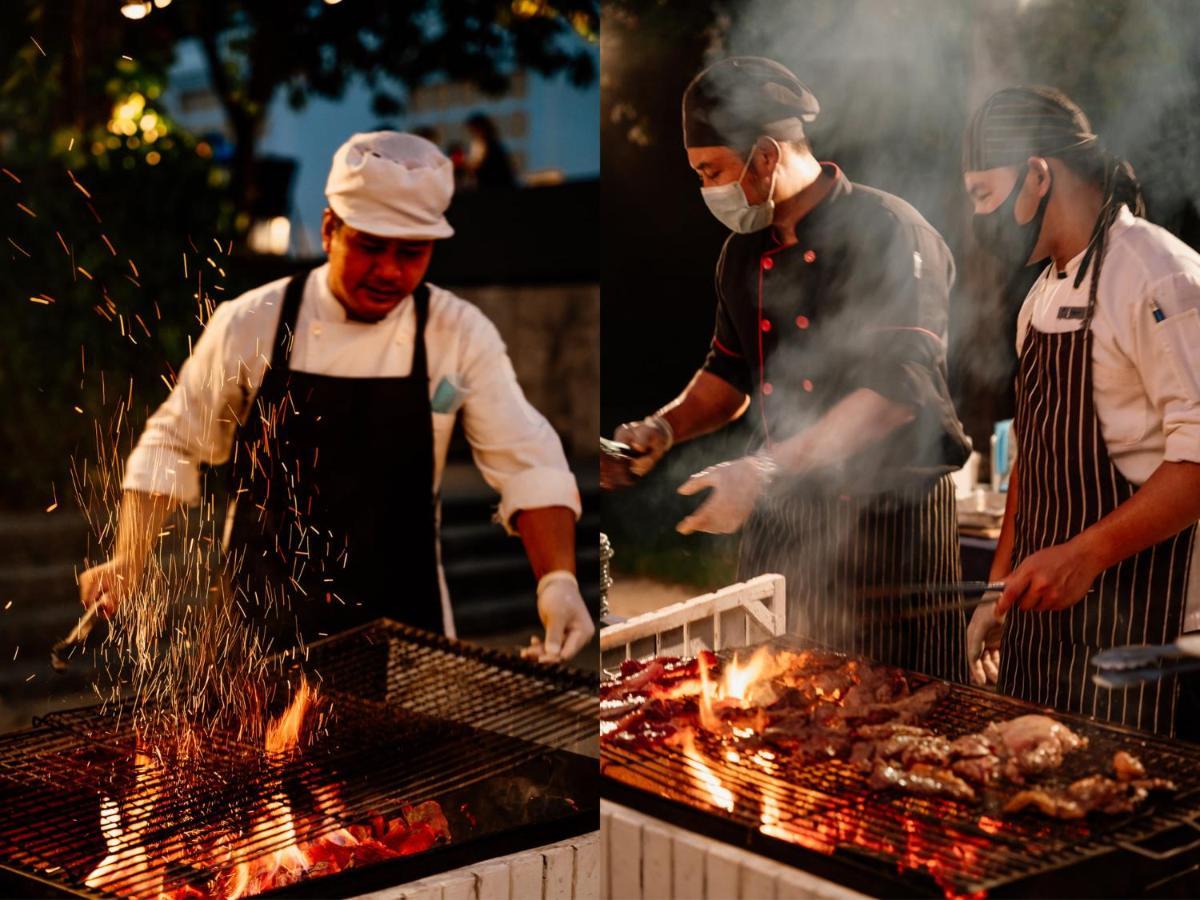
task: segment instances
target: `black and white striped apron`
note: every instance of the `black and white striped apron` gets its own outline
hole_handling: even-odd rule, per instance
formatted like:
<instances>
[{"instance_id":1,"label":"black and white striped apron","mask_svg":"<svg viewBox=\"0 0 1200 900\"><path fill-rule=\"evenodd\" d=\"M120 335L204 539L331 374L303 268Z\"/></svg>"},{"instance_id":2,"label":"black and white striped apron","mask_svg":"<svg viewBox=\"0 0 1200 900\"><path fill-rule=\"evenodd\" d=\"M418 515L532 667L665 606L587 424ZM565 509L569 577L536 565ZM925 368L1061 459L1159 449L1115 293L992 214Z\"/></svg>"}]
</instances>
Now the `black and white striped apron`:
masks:
<instances>
[{"instance_id":1,"label":"black and white striped apron","mask_svg":"<svg viewBox=\"0 0 1200 900\"><path fill-rule=\"evenodd\" d=\"M1182 632L1194 530L1194 525L1104 571L1083 600L1058 612L1009 611L1000 652L999 690L1028 701L1166 735L1174 735L1178 693L1177 678L1116 692L1094 685L1089 657L1103 649L1126 644L1170 642ZM1110 458L1094 407L1091 364L1093 297L1080 330L1045 334L1030 326L1023 345L1018 372L1015 425L1019 482L1012 567L1039 550L1066 542L1114 510L1134 494L1136 487L1123 477Z\"/></svg>"},{"instance_id":2,"label":"black and white striped apron","mask_svg":"<svg viewBox=\"0 0 1200 900\"><path fill-rule=\"evenodd\" d=\"M952 597L924 595L879 599L879 589L902 584L929 584L959 580L961 570L952 478L948 474L918 486L870 496L824 495L819 491L766 498L758 504L745 525L739 555L739 579L774 571L787 578L787 630L837 649L943 678L966 681L965 616L962 610L887 620L886 613L955 602Z\"/></svg>"}]
</instances>

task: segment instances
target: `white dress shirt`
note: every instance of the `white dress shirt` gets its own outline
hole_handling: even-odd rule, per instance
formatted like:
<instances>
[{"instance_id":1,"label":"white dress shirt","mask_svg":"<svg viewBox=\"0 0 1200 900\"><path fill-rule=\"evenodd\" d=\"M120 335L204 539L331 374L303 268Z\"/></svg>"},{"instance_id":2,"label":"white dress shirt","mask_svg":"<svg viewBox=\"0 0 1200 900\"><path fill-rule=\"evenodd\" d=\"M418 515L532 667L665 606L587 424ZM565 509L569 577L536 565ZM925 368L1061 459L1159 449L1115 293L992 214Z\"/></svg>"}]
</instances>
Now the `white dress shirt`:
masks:
<instances>
[{"instance_id":1,"label":"white dress shirt","mask_svg":"<svg viewBox=\"0 0 1200 900\"><path fill-rule=\"evenodd\" d=\"M1123 206L1109 232L1092 327L1093 400L1107 449L1118 471L1134 485L1142 485L1163 462L1200 462L1200 255L1161 227L1134 216ZM1018 315L1017 346L1019 354L1030 326L1041 332L1066 332L1080 328L1080 318L1060 317L1059 309L1087 308L1090 271L1077 290L1073 281L1083 258L1083 252L1069 262L1061 279L1052 264L1033 285ZM1194 545L1184 630L1200 630L1200 535ZM1162 322L1155 320L1154 305L1162 312Z\"/></svg>"},{"instance_id":2,"label":"white dress shirt","mask_svg":"<svg viewBox=\"0 0 1200 900\"><path fill-rule=\"evenodd\" d=\"M277 280L218 306L181 370L175 388L151 417L126 464L124 489L167 495L192 505L200 500L200 464L219 465L229 460L238 422L244 420L268 366L288 279ZM430 284L430 307L425 333L431 396L445 376L465 388L461 409L464 431L483 477L501 496L496 518L513 534L512 518L519 510L564 505L580 515L580 495L555 431L524 397L497 329L478 308L448 291ZM327 284L328 263L309 273L298 315L289 367L298 371L340 377L403 377L410 374L416 325L414 301L410 296L376 324L351 321ZM439 489L456 412L432 412L435 493ZM446 588L442 577L443 610L448 633L453 634Z\"/></svg>"}]
</instances>

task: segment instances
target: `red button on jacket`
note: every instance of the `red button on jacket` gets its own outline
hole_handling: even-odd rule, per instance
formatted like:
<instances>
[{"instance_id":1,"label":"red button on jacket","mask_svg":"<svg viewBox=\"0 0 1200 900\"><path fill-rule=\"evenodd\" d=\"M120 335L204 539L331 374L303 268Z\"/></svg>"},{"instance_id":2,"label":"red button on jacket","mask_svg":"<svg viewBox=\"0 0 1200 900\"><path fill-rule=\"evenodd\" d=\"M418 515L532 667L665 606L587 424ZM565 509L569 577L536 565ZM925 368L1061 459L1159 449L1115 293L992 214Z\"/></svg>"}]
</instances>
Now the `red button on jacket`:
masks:
<instances>
[{"instance_id":1,"label":"red button on jacket","mask_svg":"<svg viewBox=\"0 0 1200 900\"><path fill-rule=\"evenodd\" d=\"M770 257L763 257L761 260L761 264L763 269L768 270L772 269L774 265L774 260Z\"/></svg>"},{"instance_id":2,"label":"red button on jacket","mask_svg":"<svg viewBox=\"0 0 1200 900\"><path fill-rule=\"evenodd\" d=\"M800 315L796 317L795 322L796 326L801 329L806 329L809 327L810 321L806 316Z\"/></svg>"}]
</instances>

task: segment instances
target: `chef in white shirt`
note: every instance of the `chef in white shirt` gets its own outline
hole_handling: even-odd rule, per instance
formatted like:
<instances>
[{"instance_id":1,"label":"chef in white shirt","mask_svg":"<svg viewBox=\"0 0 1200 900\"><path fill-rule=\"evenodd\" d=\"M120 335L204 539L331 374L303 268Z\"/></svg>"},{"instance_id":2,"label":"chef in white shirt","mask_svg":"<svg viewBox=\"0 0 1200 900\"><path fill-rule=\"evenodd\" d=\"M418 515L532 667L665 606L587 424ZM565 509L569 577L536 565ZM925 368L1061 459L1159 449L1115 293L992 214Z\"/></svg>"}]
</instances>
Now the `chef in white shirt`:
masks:
<instances>
[{"instance_id":1,"label":"chef in white shirt","mask_svg":"<svg viewBox=\"0 0 1200 900\"><path fill-rule=\"evenodd\" d=\"M354 135L336 152L328 179L322 237L328 261L315 269L262 286L216 308L168 399L153 414L127 462L116 546L111 559L82 573L79 586L85 607L101 601L109 612L139 587L153 543L174 508L200 501L200 466L228 463L231 502L225 530L226 559L238 606L282 644L307 642L381 616L454 636L454 624L439 556L438 493L453 425L460 411L476 464L500 497L497 520L522 540L538 583L537 607L546 631L544 641L535 637L525 654L548 662L572 657L595 632L575 578L575 523L580 512L580 495L555 432L523 395L497 329L474 305L423 280L436 242L454 234L444 216L453 192L452 165L433 144L415 135L384 131Z\"/></svg>"},{"instance_id":2,"label":"chef in white shirt","mask_svg":"<svg viewBox=\"0 0 1200 900\"><path fill-rule=\"evenodd\" d=\"M1129 164L1106 153L1081 110L1059 90L1026 86L998 91L975 113L964 138L964 181L975 208L974 224L981 244L1015 267L1049 261L1019 313L1015 472L1010 481L1006 513L991 576L1006 583L998 602L978 607L968 632L968 653L976 681L998 678L998 689L1036 703L1169 735L1197 718L1193 700L1182 699L1176 678L1142 688L1109 691L1093 684L1089 659L1103 648L1127 644L1168 642L1200 625L1200 560L1196 552L1200 499L1200 255L1165 230L1145 220L1140 189ZM1003 622L997 662L985 637Z\"/></svg>"}]
</instances>

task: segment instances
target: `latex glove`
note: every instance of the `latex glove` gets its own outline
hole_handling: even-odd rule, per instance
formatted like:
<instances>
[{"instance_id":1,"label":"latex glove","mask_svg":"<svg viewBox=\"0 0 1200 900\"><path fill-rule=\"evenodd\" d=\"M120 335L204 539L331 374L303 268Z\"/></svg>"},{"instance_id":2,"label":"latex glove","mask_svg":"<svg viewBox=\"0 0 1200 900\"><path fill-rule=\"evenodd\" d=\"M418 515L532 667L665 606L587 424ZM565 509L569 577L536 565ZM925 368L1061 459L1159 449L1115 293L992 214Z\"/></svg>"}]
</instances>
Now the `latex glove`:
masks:
<instances>
[{"instance_id":1,"label":"latex glove","mask_svg":"<svg viewBox=\"0 0 1200 900\"><path fill-rule=\"evenodd\" d=\"M1002 616L1014 605L1025 611L1056 611L1065 609L1083 599L1103 570L1102 565L1088 552L1081 541L1071 540L1064 543L1048 547L1025 558L1005 580L1005 588L999 602L998 611Z\"/></svg>"},{"instance_id":2,"label":"latex glove","mask_svg":"<svg viewBox=\"0 0 1200 900\"><path fill-rule=\"evenodd\" d=\"M539 616L545 628L545 642L535 636L531 638L530 646L522 650L522 657L544 663L558 663L574 657L591 639L595 632L595 626L582 598L575 575L565 570L557 570L542 577L538 583L537 602Z\"/></svg>"},{"instance_id":3,"label":"latex glove","mask_svg":"<svg viewBox=\"0 0 1200 900\"><path fill-rule=\"evenodd\" d=\"M981 686L996 683L998 679L999 650L1004 620L1004 616L997 616L996 610L1000 592L990 592L984 597L991 600L976 607L967 628L966 637L966 649L971 683Z\"/></svg>"},{"instance_id":4,"label":"latex glove","mask_svg":"<svg viewBox=\"0 0 1200 900\"><path fill-rule=\"evenodd\" d=\"M697 531L718 534L732 533L740 529L748 517L766 484L767 478L760 460L749 456L715 465L691 476L677 491L683 495L692 495L711 487L712 492L702 505L678 524L676 529L682 534L690 534Z\"/></svg>"},{"instance_id":5,"label":"latex glove","mask_svg":"<svg viewBox=\"0 0 1200 900\"><path fill-rule=\"evenodd\" d=\"M670 425L662 416L655 414L637 422L627 423L618 427L614 434L614 440L628 445L640 455L630 463L630 468L634 475L641 477L648 473L674 444L674 436Z\"/></svg>"}]
</instances>

